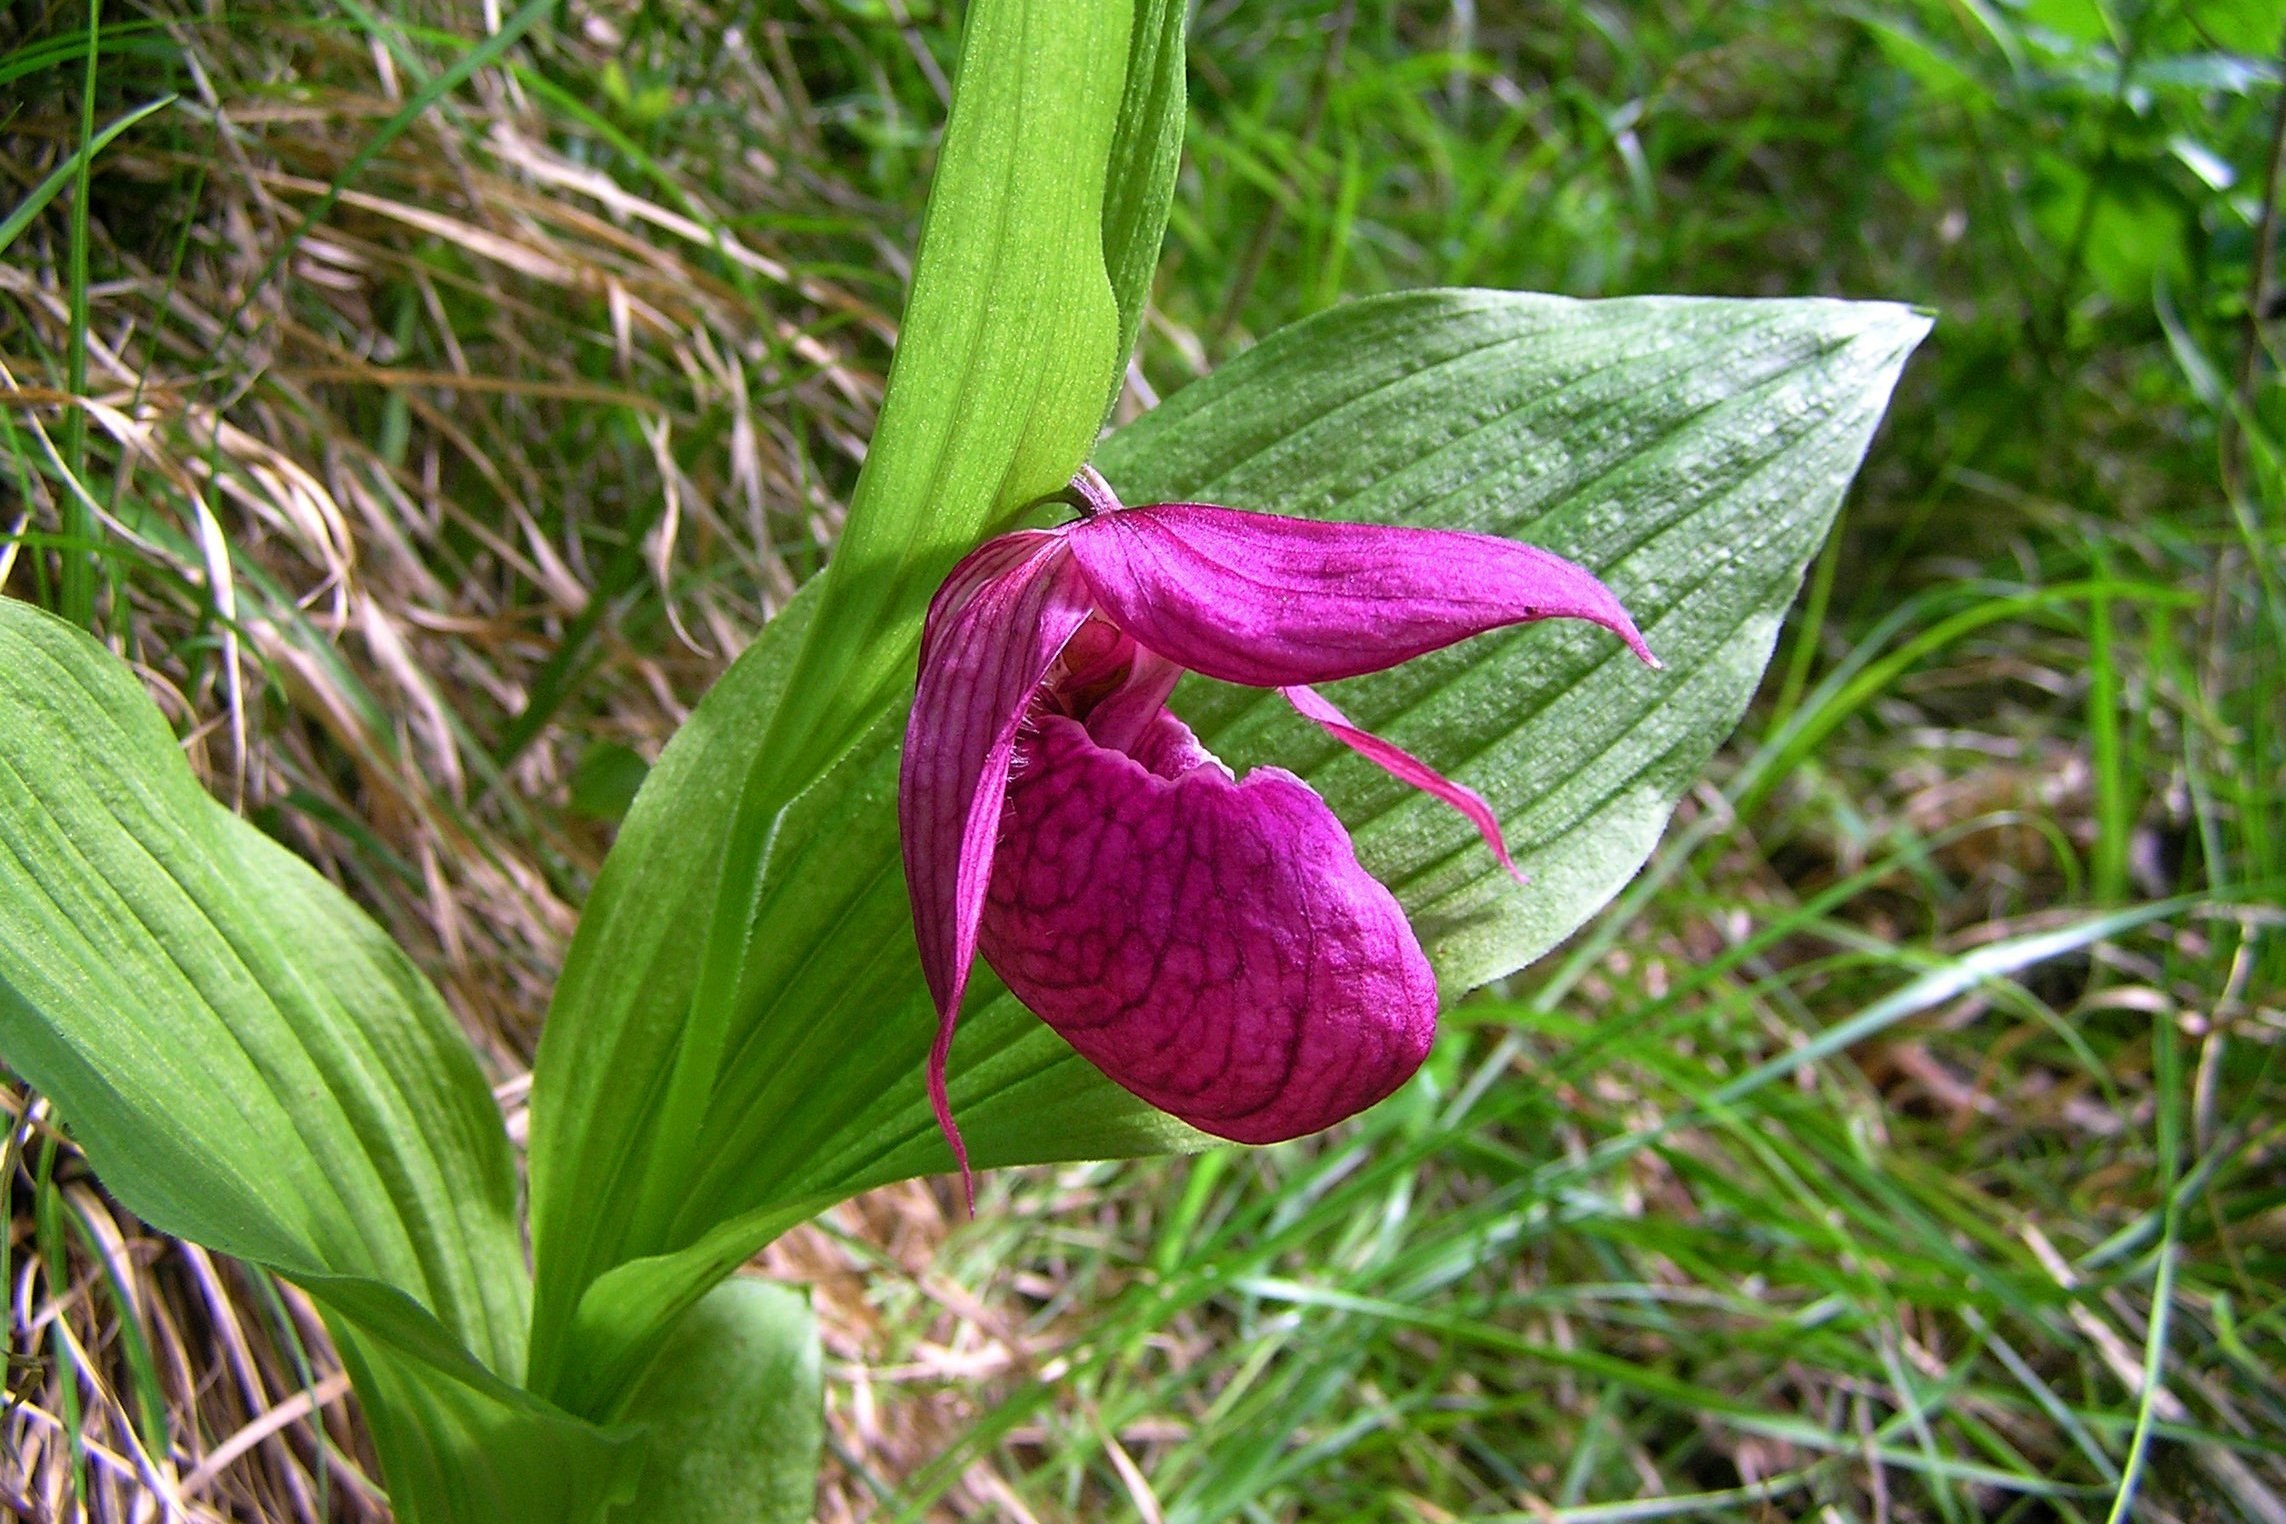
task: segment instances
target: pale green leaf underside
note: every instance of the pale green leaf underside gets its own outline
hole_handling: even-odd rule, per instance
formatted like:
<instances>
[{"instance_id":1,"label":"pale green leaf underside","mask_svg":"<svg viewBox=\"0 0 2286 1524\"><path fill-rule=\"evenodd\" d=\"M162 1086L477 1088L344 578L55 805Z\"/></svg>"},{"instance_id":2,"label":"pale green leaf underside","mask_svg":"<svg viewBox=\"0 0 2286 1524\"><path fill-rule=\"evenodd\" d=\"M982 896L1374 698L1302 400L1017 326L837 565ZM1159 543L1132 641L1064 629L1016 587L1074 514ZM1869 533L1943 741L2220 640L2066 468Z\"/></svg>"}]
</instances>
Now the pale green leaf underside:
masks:
<instances>
[{"instance_id":1,"label":"pale green leaf underside","mask_svg":"<svg viewBox=\"0 0 2286 1524\"><path fill-rule=\"evenodd\" d=\"M647 1460L638 1490L615 1517L629 1524L800 1524L811 1517L822 1436L821 1355L809 1303L797 1290L741 1276L717 1286L674 1325L625 1406L626 1421L641 1428Z\"/></svg>"},{"instance_id":2,"label":"pale green leaf underside","mask_svg":"<svg viewBox=\"0 0 2286 1524\"><path fill-rule=\"evenodd\" d=\"M1821 540L1924 319L1890 304L1642 299L1595 304L1487 292L1429 292L1358 303L1284 332L1105 443L1098 460L1131 502L1194 498L1291 513L1470 528L1519 536L1579 559L1613 582L1669 667L1647 672L1600 631L1551 624L1498 634L1334 690L1349 712L1489 796L1533 884L1510 885L1460 819L1325 744L1266 696L1196 682L1176 705L1234 766L1274 760L1311 780L1355 831L1364 862L1400 894L1451 993L1522 966L1583 922L1641 865L1674 805L1750 699L1806 560ZM591 1286L578 1318L589 1386L564 1394L573 1407L610 1392L660 1318L773 1232L827 1199L949 1163L925 1103L921 1072L934 1021L915 960L896 837L894 787L902 714L890 714L783 818L725 1058L675 1236L688 1252L626 1264ZM673 1002L677 947L692 947L710 891L711 845L809 608L805 597L720 682L662 758L613 860L652 900L624 907L591 955L654 970L647 998ZM985 1165L1121 1155L1193 1145L1198 1136L1125 1096L1016 1005L981 968L954 1050L951 1092L974 1158Z\"/></svg>"},{"instance_id":3,"label":"pale green leaf underside","mask_svg":"<svg viewBox=\"0 0 2286 1524\"><path fill-rule=\"evenodd\" d=\"M150 701L118 661L86 635L24 603L0 599L0 961L0 1056L53 1099L108 1185L155 1226L289 1273L373 1279L424 1306L490 1367L512 1378L519 1368L528 1293L516 1226L514 1169L498 1111L464 1038L432 988L380 929L325 879L204 793Z\"/></svg>"},{"instance_id":4,"label":"pale green leaf underside","mask_svg":"<svg viewBox=\"0 0 2286 1524\"><path fill-rule=\"evenodd\" d=\"M758 777L791 790L809 781L903 684L920 617L939 580L979 537L1003 525L1029 500L1061 486L1084 457L1101 422L1108 381L1120 375L1137 259L1146 275L1159 247L1167 186L1153 211L1152 187L1116 183L1121 173L1160 165L1161 123L1121 128L1134 29L1165 9L1155 0L984 0L965 16L959 75L881 414L820 596L827 607L797 659L796 703L784 717ZM1181 115L1180 90L1169 101L1146 92L1134 105ZM1125 234L1136 247L1107 252L1106 234ZM1128 278L1128 290L1114 290L1113 265Z\"/></svg>"}]
</instances>

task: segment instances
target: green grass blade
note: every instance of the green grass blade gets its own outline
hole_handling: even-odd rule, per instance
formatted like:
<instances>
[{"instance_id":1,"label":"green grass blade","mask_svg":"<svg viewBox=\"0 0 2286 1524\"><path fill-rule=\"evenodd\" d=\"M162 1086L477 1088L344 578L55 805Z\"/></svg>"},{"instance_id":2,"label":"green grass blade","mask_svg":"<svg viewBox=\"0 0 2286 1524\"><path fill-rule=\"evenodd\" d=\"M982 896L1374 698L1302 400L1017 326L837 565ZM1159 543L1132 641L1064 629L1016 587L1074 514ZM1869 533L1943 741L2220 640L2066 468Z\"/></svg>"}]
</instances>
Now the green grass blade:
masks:
<instances>
[{"instance_id":1,"label":"green grass blade","mask_svg":"<svg viewBox=\"0 0 2286 1524\"><path fill-rule=\"evenodd\" d=\"M101 0L88 0L85 61L81 96L80 151L73 156L74 171L66 280L69 309L67 349L67 389L74 399L85 395L87 374L89 194L96 133L94 96L99 69L101 36ZM61 611L67 620L83 628L91 628L94 615L93 563L86 554L66 553L61 560ZM76 481L85 473L86 410L76 405L69 408L63 421L63 453L66 473ZM61 530L66 540L94 540L94 525L75 496L65 499Z\"/></svg>"}]
</instances>

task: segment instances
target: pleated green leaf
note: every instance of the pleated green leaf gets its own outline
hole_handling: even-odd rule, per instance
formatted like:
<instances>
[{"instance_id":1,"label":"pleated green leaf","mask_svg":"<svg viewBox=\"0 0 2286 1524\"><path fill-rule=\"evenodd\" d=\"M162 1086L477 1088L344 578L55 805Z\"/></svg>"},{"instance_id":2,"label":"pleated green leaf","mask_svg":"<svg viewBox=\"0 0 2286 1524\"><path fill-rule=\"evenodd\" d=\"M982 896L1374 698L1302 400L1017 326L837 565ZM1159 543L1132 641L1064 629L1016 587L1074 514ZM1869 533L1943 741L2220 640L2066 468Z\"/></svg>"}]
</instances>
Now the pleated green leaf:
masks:
<instances>
[{"instance_id":1,"label":"pleated green leaf","mask_svg":"<svg viewBox=\"0 0 2286 1524\"><path fill-rule=\"evenodd\" d=\"M1484 794L1500 817L1527 888L1501 874L1458 815L1350 755L1267 694L1192 681L1175 705L1234 768L1275 760L1316 786L1352 831L1364 865L1399 895L1448 993L1460 993L1524 966L1573 931L1638 871L1679 799L1746 709L1809 558L1822 543L1906 360L1930 322L1895 303L1652 297L1596 302L1487 291L1429 291L1359 302L1283 331L1108 441L1098 461L1129 502L1198 499L1320 517L1476 530L1529 541L1593 568L1624 600L1668 670L1648 672L1599 631L1562 621L1506 630L1328 690L1348 715Z\"/></svg>"},{"instance_id":2,"label":"pleated green leaf","mask_svg":"<svg viewBox=\"0 0 2286 1524\"><path fill-rule=\"evenodd\" d=\"M379 929L329 882L203 792L154 706L123 666L94 640L28 604L0 600L0 989L0 1057L52 1098L109 1187L156 1227L283 1270L369 1278L410 1296L491 1368L513 1379L519 1368L527 1292L516 1228L514 1171L499 1113L467 1043L428 983Z\"/></svg>"},{"instance_id":3,"label":"pleated green leaf","mask_svg":"<svg viewBox=\"0 0 2286 1524\"><path fill-rule=\"evenodd\" d=\"M0 598L0 1059L49 1096L108 1188L155 1227L271 1268L309 1289L353 1368L401 1520L554 1521L595 1516L639 1459L617 1439L518 1392L530 1291L515 1216L515 1172L499 1113L467 1043L427 980L342 892L203 792L154 706L122 664L88 635L29 605Z\"/></svg>"},{"instance_id":4,"label":"pleated green leaf","mask_svg":"<svg viewBox=\"0 0 2286 1524\"><path fill-rule=\"evenodd\" d=\"M917 1097L912 1037L925 1049L935 1021L916 963L896 837L895 786L902 713L885 710L854 750L783 814L731 1008L735 1015L674 1214L649 1244L606 1265L576 1305L564 1347L577 1350L549 1394L569 1408L605 1417L681 1308L779 1232L863 1185L948 1167L932 1123L916 1130L906 1104ZM739 785L819 599L806 589L711 690L661 754L615 845L572 953L590 980L627 986L620 998L664 1015L689 1002L720 877L720 840L736 810ZM988 1164L1159 1153L1196 1135L1105 1080L1013 1002L979 994L962 1037L953 1093L973 1155ZM610 894L608 917L592 908Z\"/></svg>"},{"instance_id":5,"label":"pleated green leaf","mask_svg":"<svg viewBox=\"0 0 2286 1524\"><path fill-rule=\"evenodd\" d=\"M1458 816L1348 757L1265 695L1196 681L1177 692L1176 707L1236 767L1274 760L1309 779L1354 830L1366 865L1396 888L1452 994L1524 965L1580 924L1637 870L1673 808L1749 701L1807 560L1821 541L1925 319L1891 304L1644 299L1594 304L1490 292L1431 292L1355 303L1282 333L1106 442L1098 460L1129 501L1200 499L1322 517L1462 527L1523 537L1584 561L1619 589L1669 667L1647 672L1601 632L1552 624L1500 633L1334 690L1346 711L1483 792L1500 812L1531 886L1515 888ZM935 1019L919 975L899 859L893 791L904 714L892 706L827 775L776 816L697 1147L674 1212L653 1243L589 1281L574 1318L581 1365L558 1396L583 1412L625 1381L674 1312L776 1233L843 1194L948 1164L921 1082ZM663 755L612 858L626 900L585 956L689 988L716 879L714 846L817 599L803 596L711 692ZM979 968L952 1056L951 1097L979 1165L1118 1156L1193 1146L1199 1137L1111 1086Z\"/></svg>"},{"instance_id":6,"label":"pleated green leaf","mask_svg":"<svg viewBox=\"0 0 2286 1524\"><path fill-rule=\"evenodd\" d=\"M1157 26L1167 0L977 0L965 18L959 73L882 410L823 589L825 616L812 625L759 780L774 785L772 810L847 745L902 683L920 618L941 577L981 536L1007 525L1026 503L1061 486L1085 457L1103 417L1107 387L1121 375L1162 235L1174 168L1167 133L1179 131L1184 96L1161 81L1128 81L1130 61L1179 76L1182 59Z\"/></svg>"}]
</instances>

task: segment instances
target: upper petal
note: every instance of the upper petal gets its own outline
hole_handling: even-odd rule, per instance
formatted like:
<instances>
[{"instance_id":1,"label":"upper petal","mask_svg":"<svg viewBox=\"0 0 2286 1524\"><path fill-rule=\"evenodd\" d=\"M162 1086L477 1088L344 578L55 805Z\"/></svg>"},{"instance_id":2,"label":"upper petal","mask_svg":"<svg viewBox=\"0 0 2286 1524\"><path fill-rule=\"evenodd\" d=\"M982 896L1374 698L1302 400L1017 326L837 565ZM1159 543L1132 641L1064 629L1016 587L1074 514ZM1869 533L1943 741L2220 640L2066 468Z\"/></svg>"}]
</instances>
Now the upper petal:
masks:
<instances>
[{"instance_id":1,"label":"upper petal","mask_svg":"<svg viewBox=\"0 0 2286 1524\"><path fill-rule=\"evenodd\" d=\"M1223 681L1264 688L1331 680L1379 671L1495 627L1551 617L1585 618L1615 632L1644 660L1657 664L1616 595L1587 570L1559 556L1519 542L1463 531L1325 522L1179 502L1106 513L1067 528L1069 543L1099 609L1141 644L1182 666Z\"/></svg>"},{"instance_id":2,"label":"upper petal","mask_svg":"<svg viewBox=\"0 0 2286 1524\"><path fill-rule=\"evenodd\" d=\"M939 1040L931 1065L932 1098L957 1154L961 1151L943 1097L943 1059L975 949L1016 735L1035 691L1091 607L1060 533L1034 530L1011 533L987 542L957 565L932 602L923 633L918 683L900 766L899 809L902 844L920 959L940 1016Z\"/></svg>"},{"instance_id":3,"label":"upper petal","mask_svg":"<svg viewBox=\"0 0 2286 1524\"><path fill-rule=\"evenodd\" d=\"M1139 751L1162 762L1171 777L1095 742L1081 725L1059 715L1042 718L1010 796L982 930L982 952L1019 998L1116 1082L1198 1128L1245 1143L1277 1142L1326 1127L1387 1096L1417 1070L1434 1035L1436 981L1396 900L1358 864L1347 834L1317 794L1284 770L1264 768L1237 782L1198 750L1178 721L1163 714Z\"/></svg>"}]
</instances>

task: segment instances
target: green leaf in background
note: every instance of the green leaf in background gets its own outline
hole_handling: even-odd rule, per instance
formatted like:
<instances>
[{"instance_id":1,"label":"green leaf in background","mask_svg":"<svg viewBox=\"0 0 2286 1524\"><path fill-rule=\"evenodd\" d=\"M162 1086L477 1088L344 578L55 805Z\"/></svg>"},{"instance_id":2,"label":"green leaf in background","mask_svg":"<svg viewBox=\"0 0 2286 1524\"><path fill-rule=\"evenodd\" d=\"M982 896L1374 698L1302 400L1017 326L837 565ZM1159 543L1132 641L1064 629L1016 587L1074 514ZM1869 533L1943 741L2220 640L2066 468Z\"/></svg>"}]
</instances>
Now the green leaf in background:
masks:
<instances>
[{"instance_id":1,"label":"green leaf in background","mask_svg":"<svg viewBox=\"0 0 2286 1524\"><path fill-rule=\"evenodd\" d=\"M629 1421L644 1427L647 1462L640 1488L618 1516L633 1524L672 1520L677 1524L799 1524L810 1518L816 1498L816 1467L823 1436L820 1352L810 1305L802 1295L777 1284L741 1277L717 1286L674 1326L626 1405Z\"/></svg>"},{"instance_id":2,"label":"green leaf in background","mask_svg":"<svg viewBox=\"0 0 2286 1524\"><path fill-rule=\"evenodd\" d=\"M699 765L659 768L646 784L585 912L551 1011L536 1068L530 1161L536 1294L532 1347L533 1386L597 1417L611 1410L660 1330L706 1283L705 1276L621 1322L579 1310L589 1286L616 1266L692 1245L686 1183L715 1146L702 1128L740 1024L729 993L744 986L753 897L773 824L789 803L903 701L925 605L955 558L1072 475L1091 447L1141 313L1165 218L1182 128L1183 6L1172 0L981 0L968 11L959 79L888 391L845 531L828 570L723 681L715 714L737 731L722 746L698 736L669 748ZM572 1349L574 1319L611 1349ZM708 1259L717 1276L743 1256Z\"/></svg>"},{"instance_id":3,"label":"green leaf in background","mask_svg":"<svg viewBox=\"0 0 2286 1524\"><path fill-rule=\"evenodd\" d=\"M4 252L49 203L104 149L130 128L173 102L177 98L170 95L130 110L109 124L55 168L39 185L4 218L0 218L0 252Z\"/></svg>"},{"instance_id":4,"label":"green leaf in background","mask_svg":"<svg viewBox=\"0 0 2286 1524\"><path fill-rule=\"evenodd\" d=\"M499 1112L460 1030L419 971L338 889L203 792L154 706L119 662L89 636L26 604L0 601L0 1060L51 1097L108 1189L156 1228L267 1266L303 1285L319 1301L359 1383L401 1519L567 1519L578 1487L608 1497L600 1479L627 1469L614 1440L517 1392L529 1295L515 1215L515 1175ZM463 1494L488 1500L489 1512L450 1514L441 1500ZM409 1406L433 1407L449 1422L417 1423Z\"/></svg>"},{"instance_id":5,"label":"green leaf in background","mask_svg":"<svg viewBox=\"0 0 2286 1524\"><path fill-rule=\"evenodd\" d=\"M1337 689L1345 710L1488 795L1532 884L1516 889L1456 815L1347 757L1265 695L1196 681L1176 697L1186 717L1235 767L1276 760L1310 779L1355 831L1363 859L1398 892L1451 993L1522 966L1579 925L1640 867L1674 805L1745 708L1787 607L1926 320L1891 304L1642 299L1594 304L1490 292L1431 292L1355 304L1285 331L1106 442L1099 461L1129 501L1197 498L1292 513L1468 528L1520 536L1584 561L1619 589L1670 667L1648 673L1599 632L1553 624L1503 632ZM926 1104L921 1075L935 1020L916 965L893 808L902 709L890 708L838 765L780 816L693 1169L660 1251L622 1264L589 1285L577 1316L584 1369L562 1396L571 1407L604 1400L666 1317L782 1228L843 1194L950 1164ZM608 870L676 892L618 916L590 953L608 966L665 969L699 956L690 906L707 902L709 851L816 600L805 595L708 696L663 755ZM1007 996L980 966L954 1050L951 1096L979 1165L1127 1155L1199 1140L1114 1087Z\"/></svg>"},{"instance_id":6,"label":"green leaf in background","mask_svg":"<svg viewBox=\"0 0 2286 1524\"><path fill-rule=\"evenodd\" d=\"M1823 541L1907 357L1929 328L1928 319L1897 304L1650 297L1598 302L1484 291L1427 291L1360 302L1286 329L1107 441L1098 463L1129 502L1189 498L1331 518L1467 529L1524 539L1586 564L1616 589L1668 669L1650 673L1601 633L1564 621L1505 630L1329 690L1350 717L1481 792L1499 815L1527 888L1501 873L1457 814L1352 757L1267 694L1192 680L1174 701L1200 736L1236 769L1274 760L1310 781L1351 828L1364 865L1399 895L1447 991L1457 994L1525 965L1573 931L1640 868L1678 800L1746 709L1809 558Z\"/></svg>"}]
</instances>

